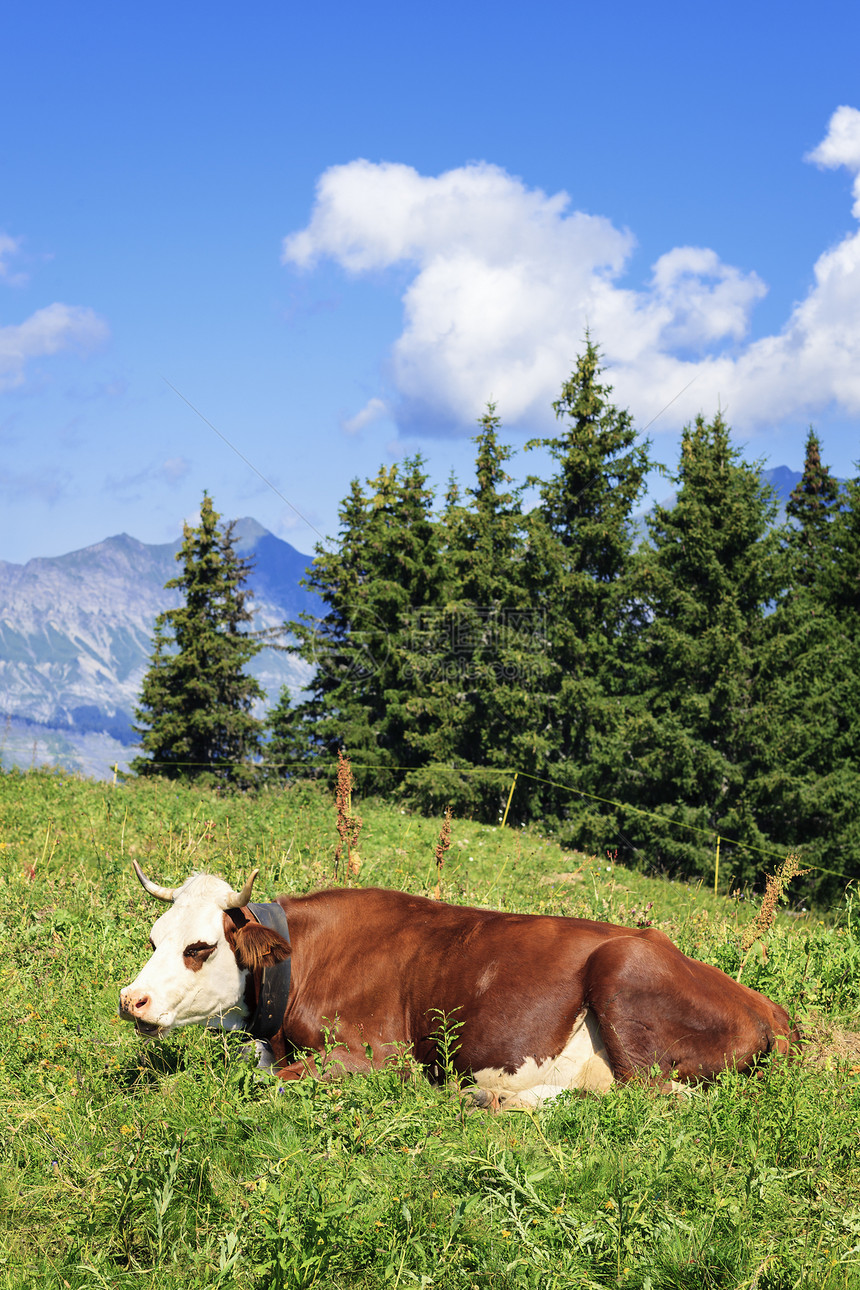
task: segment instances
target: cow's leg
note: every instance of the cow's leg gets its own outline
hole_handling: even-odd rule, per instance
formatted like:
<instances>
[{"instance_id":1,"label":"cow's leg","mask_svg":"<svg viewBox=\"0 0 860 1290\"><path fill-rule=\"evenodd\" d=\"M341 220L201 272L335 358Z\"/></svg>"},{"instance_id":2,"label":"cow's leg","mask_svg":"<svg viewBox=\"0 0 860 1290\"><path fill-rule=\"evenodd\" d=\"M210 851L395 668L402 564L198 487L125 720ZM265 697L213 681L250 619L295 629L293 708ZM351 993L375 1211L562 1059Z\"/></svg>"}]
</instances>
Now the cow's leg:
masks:
<instances>
[{"instance_id":1,"label":"cow's leg","mask_svg":"<svg viewBox=\"0 0 860 1290\"><path fill-rule=\"evenodd\" d=\"M686 958L659 933L652 936L619 937L603 943L590 955L585 972L585 997L595 1013L612 1070L617 1080L651 1078L659 1088L674 1092L674 1078L696 1081L710 1079L729 1066L747 1071L759 1055L770 1050L775 1034L759 998L708 966Z\"/></svg>"},{"instance_id":2,"label":"cow's leg","mask_svg":"<svg viewBox=\"0 0 860 1290\"><path fill-rule=\"evenodd\" d=\"M476 1104L492 1110L529 1109L545 1104L561 1092L571 1090L594 1093L606 1091L613 1084L613 1073L595 1016L589 1009L583 1009L576 1018L564 1047L558 1055L539 1061L530 1056L513 1072L497 1068L488 1068L474 1072L476 1088L467 1091Z\"/></svg>"}]
</instances>

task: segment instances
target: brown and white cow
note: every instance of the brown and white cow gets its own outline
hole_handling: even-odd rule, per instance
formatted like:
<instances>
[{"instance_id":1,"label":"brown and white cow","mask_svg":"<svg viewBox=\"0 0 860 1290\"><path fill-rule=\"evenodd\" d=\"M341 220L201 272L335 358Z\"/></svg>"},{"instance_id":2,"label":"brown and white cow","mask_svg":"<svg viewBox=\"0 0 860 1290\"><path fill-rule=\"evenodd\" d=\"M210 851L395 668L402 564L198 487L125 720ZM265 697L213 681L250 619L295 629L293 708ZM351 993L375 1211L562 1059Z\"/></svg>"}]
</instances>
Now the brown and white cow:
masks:
<instances>
[{"instance_id":1,"label":"brown and white cow","mask_svg":"<svg viewBox=\"0 0 860 1290\"><path fill-rule=\"evenodd\" d=\"M249 1031L280 1078L291 1081L315 1070L366 1072L406 1050L433 1075L443 1066L439 1045L440 1021L450 1019L456 1038L453 1071L474 1084L478 1104L509 1108L537 1106L566 1089L604 1091L615 1081L652 1078L661 1087L708 1080L729 1067L746 1072L767 1052L788 1053L799 1044L799 1033L782 1007L709 965L684 956L662 932L565 917L527 915L451 905L392 890L340 888L255 906L249 903L256 870L238 894L219 878L196 874L174 890L152 882L134 865L147 891L171 904L152 929L153 954L135 981L120 993L120 1014L148 1037L194 1022Z\"/></svg>"}]
</instances>

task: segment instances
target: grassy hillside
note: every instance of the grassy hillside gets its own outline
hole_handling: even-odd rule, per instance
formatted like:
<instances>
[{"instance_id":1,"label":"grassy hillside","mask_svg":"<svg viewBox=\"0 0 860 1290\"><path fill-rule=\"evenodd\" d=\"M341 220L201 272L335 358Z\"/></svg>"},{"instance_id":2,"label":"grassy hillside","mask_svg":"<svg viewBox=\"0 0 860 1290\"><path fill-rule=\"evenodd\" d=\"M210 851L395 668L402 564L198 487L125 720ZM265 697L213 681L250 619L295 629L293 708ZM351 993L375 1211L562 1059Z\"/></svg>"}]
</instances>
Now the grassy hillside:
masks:
<instances>
[{"instance_id":1,"label":"grassy hillside","mask_svg":"<svg viewBox=\"0 0 860 1290\"><path fill-rule=\"evenodd\" d=\"M729 1075L681 1103L639 1087L618 1087L601 1099L568 1097L538 1114L471 1114L451 1092L393 1071L332 1084L304 1081L285 1090L238 1059L232 1038L191 1029L146 1047L116 1016L117 994L146 960L148 931L158 911L130 873L132 855L158 880L172 885L197 868L217 872L237 886L259 864L258 899L331 883L336 835L330 795L301 787L242 800L155 782L113 787L55 774L0 774L0 1290L18 1286L479 1287L846 1287L860 1285L860 1027L860 927L850 894L827 918L783 918L744 964L743 979L799 1012L813 1040L802 1063L776 1063L752 1081ZM657 924L689 952L736 974L741 963L740 940L756 906L624 871L603 857L564 853L542 836L455 821L441 885L448 900ZM439 824L379 803L361 803L360 882L427 892L437 883L433 851Z\"/></svg>"}]
</instances>

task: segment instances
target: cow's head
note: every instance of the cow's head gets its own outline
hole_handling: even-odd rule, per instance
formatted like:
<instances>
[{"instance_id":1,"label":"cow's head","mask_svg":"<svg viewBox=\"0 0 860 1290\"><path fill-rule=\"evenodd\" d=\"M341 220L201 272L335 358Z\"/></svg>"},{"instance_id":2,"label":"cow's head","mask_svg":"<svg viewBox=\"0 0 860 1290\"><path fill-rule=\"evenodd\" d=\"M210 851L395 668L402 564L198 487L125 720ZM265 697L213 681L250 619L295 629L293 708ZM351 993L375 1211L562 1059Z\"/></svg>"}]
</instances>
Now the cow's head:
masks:
<instances>
[{"instance_id":1,"label":"cow's head","mask_svg":"<svg viewBox=\"0 0 860 1290\"><path fill-rule=\"evenodd\" d=\"M240 892L234 892L225 881L206 874L194 874L176 889L163 887L147 878L133 861L138 878L149 893L172 906L154 923L150 936L153 954L134 982L120 992L120 1017L133 1023L146 1038L161 1035L178 1026L199 1023L231 1029L241 1027L249 1015L244 995L248 972L282 961L290 954L289 945L275 933L249 920L240 927L227 911L246 907L258 869L254 870Z\"/></svg>"}]
</instances>

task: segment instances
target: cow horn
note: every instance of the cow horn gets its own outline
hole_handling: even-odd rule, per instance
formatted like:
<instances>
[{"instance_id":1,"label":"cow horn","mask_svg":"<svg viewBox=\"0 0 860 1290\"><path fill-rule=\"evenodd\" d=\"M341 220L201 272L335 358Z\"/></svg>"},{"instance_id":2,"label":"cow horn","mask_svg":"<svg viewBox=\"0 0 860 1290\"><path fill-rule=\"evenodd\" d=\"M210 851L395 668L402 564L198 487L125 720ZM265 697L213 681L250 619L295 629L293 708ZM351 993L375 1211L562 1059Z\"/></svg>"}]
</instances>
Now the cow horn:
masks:
<instances>
[{"instance_id":1,"label":"cow horn","mask_svg":"<svg viewBox=\"0 0 860 1290\"><path fill-rule=\"evenodd\" d=\"M132 860L133 866L139 880L144 888L150 895L166 902L170 902L174 901L177 889L165 887L158 884L146 877L136 860Z\"/></svg>"},{"instance_id":2,"label":"cow horn","mask_svg":"<svg viewBox=\"0 0 860 1290\"><path fill-rule=\"evenodd\" d=\"M259 868L255 868L248 878L240 892L230 892L226 895L224 909L241 908L247 905L249 901L255 879L259 872Z\"/></svg>"}]
</instances>

